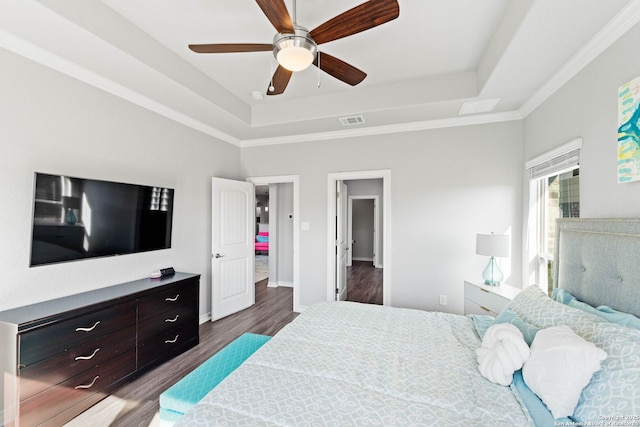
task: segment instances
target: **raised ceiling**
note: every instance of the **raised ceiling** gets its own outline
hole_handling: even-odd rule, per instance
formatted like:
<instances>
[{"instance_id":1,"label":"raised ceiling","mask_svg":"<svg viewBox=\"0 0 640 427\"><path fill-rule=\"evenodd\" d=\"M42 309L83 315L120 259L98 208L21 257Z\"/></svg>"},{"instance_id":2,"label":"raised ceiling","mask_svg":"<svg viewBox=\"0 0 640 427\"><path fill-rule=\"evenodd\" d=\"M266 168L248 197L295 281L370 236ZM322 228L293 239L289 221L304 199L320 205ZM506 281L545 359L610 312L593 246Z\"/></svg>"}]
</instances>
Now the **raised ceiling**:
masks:
<instances>
[{"instance_id":1,"label":"raised ceiling","mask_svg":"<svg viewBox=\"0 0 640 427\"><path fill-rule=\"evenodd\" d=\"M223 140L240 146L313 140L358 135L521 119L602 51L640 20L639 0L399 0L401 17L368 31L322 45L320 49L361 69L369 75L359 86L351 87L311 67L294 74L284 95L256 97L254 93L265 94L276 63L270 52L198 55L186 47L193 43L270 43L276 31L253 0L82 0L4 0L0 20L0 46ZM363 0L297 0L297 22L310 29L356 5ZM474 112L475 105L467 105L472 113L459 115L462 104L479 100L486 105L497 103L491 112ZM339 118L361 116L365 123L344 127ZM291 11L291 0L284 0Z\"/></svg>"}]
</instances>

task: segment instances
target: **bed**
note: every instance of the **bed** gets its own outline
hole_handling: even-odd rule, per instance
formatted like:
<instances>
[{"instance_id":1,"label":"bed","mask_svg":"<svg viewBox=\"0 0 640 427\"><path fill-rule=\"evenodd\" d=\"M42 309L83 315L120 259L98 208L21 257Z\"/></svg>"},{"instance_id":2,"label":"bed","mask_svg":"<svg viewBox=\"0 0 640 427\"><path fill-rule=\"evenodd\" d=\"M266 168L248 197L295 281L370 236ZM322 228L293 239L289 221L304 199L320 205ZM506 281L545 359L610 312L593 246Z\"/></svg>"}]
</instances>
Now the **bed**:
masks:
<instances>
[{"instance_id":1,"label":"bed","mask_svg":"<svg viewBox=\"0 0 640 427\"><path fill-rule=\"evenodd\" d=\"M208 394L178 422L179 426L235 425L240 426L358 426L369 425L392 426L515 426L585 425L596 422L640 427L640 318L640 220L559 220L556 240L559 259L556 282L562 290L551 299L536 286L525 287L496 319L480 316L467 316L344 302L329 302L313 305L277 334ZM585 374L571 371L582 367L583 350L565 343L554 349L553 358L542 365L559 370L558 377L571 374L571 378L548 378L544 381L561 380L560 401L574 394L577 402L570 417L556 417L555 402L541 398L529 388L522 369L515 372L509 385L495 384L480 373L477 349L484 345L489 332L506 323L518 329L531 348L529 361L549 353L534 350L545 333L568 327L581 343L603 357L577 391L562 388ZM547 369L534 370L532 362L529 371L544 377Z\"/></svg>"}]
</instances>

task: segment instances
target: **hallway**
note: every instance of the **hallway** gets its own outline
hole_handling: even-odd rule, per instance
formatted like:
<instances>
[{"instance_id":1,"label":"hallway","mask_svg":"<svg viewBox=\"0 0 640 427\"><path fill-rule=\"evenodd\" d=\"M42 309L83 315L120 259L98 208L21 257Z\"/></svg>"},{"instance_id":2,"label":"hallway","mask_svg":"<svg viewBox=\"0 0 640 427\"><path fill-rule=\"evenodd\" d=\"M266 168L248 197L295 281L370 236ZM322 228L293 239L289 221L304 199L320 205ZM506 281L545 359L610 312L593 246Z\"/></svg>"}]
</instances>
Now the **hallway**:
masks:
<instances>
[{"instance_id":1,"label":"hallway","mask_svg":"<svg viewBox=\"0 0 640 427\"><path fill-rule=\"evenodd\" d=\"M383 301L383 269L374 267L371 261L353 261L353 265L347 268L347 301L359 302L364 303L382 305Z\"/></svg>"}]
</instances>

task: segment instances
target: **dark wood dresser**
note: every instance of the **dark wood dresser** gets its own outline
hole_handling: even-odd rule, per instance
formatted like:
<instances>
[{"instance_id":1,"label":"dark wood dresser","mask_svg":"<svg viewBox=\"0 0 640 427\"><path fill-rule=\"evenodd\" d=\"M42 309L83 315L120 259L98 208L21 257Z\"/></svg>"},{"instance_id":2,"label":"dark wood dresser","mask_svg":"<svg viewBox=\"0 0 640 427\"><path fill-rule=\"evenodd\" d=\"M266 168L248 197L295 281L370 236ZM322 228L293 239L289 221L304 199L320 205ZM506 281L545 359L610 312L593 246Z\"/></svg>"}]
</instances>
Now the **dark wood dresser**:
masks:
<instances>
[{"instance_id":1,"label":"dark wood dresser","mask_svg":"<svg viewBox=\"0 0 640 427\"><path fill-rule=\"evenodd\" d=\"M116 388L125 382L198 344L199 296L199 274L177 273L160 279L144 279L6 311L0 313L0 425L26 427L43 425L60 426L105 397Z\"/></svg>"}]
</instances>

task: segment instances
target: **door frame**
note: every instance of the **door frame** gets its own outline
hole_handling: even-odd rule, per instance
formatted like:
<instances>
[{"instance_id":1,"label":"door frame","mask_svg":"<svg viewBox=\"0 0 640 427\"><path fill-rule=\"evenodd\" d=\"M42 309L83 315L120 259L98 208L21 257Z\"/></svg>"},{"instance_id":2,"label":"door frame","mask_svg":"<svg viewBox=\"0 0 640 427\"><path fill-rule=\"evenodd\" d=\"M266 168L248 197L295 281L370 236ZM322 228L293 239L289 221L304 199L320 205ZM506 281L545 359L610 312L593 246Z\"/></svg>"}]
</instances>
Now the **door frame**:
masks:
<instances>
[{"instance_id":1,"label":"door frame","mask_svg":"<svg viewBox=\"0 0 640 427\"><path fill-rule=\"evenodd\" d=\"M375 268L383 268L379 261L379 250L380 246L379 237L379 195L356 195L354 196L348 196L348 228L347 226L349 249L348 266L352 266L353 250L353 200L373 200L374 206L374 219L373 242L373 264Z\"/></svg>"},{"instance_id":2,"label":"door frame","mask_svg":"<svg viewBox=\"0 0 640 427\"><path fill-rule=\"evenodd\" d=\"M301 312L299 283L300 273L300 223L299 190L299 175L283 175L280 176L247 177L246 181L251 182L255 185L264 185L286 183L293 183L293 312ZM270 213L270 223L271 221L271 211Z\"/></svg>"},{"instance_id":3,"label":"door frame","mask_svg":"<svg viewBox=\"0 0 640 427\"><path fill-rule=\"evenodd\" d=\"M391 278L392 265L391 248L391 170L381 170L359 171L328 173L327 178L327 289L327 301L335 301L336 275L335 246L336 226L336 217L337 211L335 190L337 181L346 180L383 179L383 211L382 250L384 267L383 272L383 305L391 305L391 300L390 296L392 287Z\"/></svg>"}]
</instances>

